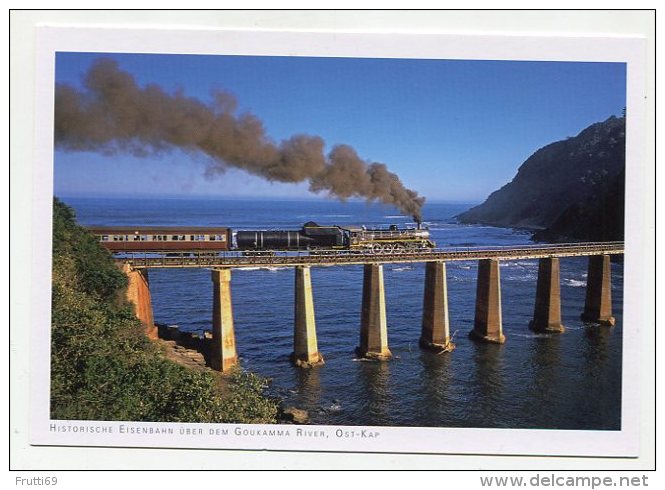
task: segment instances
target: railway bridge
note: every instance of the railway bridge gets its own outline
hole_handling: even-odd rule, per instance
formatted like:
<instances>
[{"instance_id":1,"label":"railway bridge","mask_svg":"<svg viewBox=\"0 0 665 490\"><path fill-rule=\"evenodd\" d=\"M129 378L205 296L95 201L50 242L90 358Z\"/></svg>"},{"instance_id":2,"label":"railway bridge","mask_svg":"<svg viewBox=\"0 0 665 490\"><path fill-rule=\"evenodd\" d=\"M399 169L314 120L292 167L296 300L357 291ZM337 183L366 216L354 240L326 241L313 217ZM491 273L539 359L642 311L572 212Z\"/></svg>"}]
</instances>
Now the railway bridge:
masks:
<instances>
[{"instance_id":1,"label":"railway bridge","mask_svg":"<svg viewBox=\"0 0 665 490\"><path fill-rule=\"evenodd\" d=\"M589 256L585 304L581 317L583 321L608 326L615 324L612 314L610 255L624 253L624 242L594 242L563 244L498 247L437 249L398 253L371 253L346 250L287 252L278 251L201 253L181 252L130 254L116 256L116 261L129 278L128 298L135 306L137 316L144 324L149 337L157 337L157 329L154 324L147 270L154 268L210 268L213 287L211 364L214 369L226 371L238 364L231 296L231 277L233 268L260 267L293 267L295 271L294 338L293 363L301 367L310 367L324 362L318 350L311 278L311 268L352 265L363 265L364 272L358 355L372 359L385 360L391 357L388 343L386 309L382 264L424 262L426 266L420 346L440 352L453 350L448 314L446 263L454 261L479 261L476 295L474 326L469 335L477 341L501 344L505 342L502 326L500 272L499 261L539 259L534 314L529 326L533 331L558 333L565 330L561 320L559 258Z\"/></svg>"}]
</instances>

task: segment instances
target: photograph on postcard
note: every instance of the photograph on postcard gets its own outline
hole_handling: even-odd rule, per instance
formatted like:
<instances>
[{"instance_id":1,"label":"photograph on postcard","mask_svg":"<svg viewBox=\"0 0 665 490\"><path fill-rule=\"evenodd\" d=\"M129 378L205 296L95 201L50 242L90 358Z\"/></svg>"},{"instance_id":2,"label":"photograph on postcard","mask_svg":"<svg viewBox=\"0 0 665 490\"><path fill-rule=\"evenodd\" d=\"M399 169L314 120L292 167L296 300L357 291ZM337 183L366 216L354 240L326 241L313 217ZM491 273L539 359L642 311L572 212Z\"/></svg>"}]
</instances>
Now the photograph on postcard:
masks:
<instances>
[{"instance_id":1,"label":"photograph on postcard","mask_svg":"<svg viewBox=\"0 0 665 490\"><path fill-rule=\"evenodd\" d=\"M52 252L46 440L89 444L100 436L106 445L182 446L391 451L476 451L485 433L494 441L536 437L535 454L557 437L553 454L575 454L574 437L611 437L637 421L625 419L624 242L627 119L632 109L627 96L628 62L621 59L343 56L54 49L52 56ZM476 442L454 441L449 434L472 434ZM634 451L630 445L606 449L613 455Z\"/></svg>"}]
</instances>

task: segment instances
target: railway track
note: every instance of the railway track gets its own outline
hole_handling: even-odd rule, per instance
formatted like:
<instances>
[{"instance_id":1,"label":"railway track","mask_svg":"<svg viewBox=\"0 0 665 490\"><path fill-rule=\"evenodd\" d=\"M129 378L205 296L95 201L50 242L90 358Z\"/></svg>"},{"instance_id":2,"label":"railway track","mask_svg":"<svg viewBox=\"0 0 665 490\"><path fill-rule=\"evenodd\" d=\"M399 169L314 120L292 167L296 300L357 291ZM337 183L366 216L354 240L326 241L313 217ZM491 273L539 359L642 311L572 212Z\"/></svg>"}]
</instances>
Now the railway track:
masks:
<instances>
[{"instance_id":1,"label":"railway track","mask_svg":"<svg viewBox=\"0 0 665 490\"><path fill-rule=\"evenodd\" d=\"M356 265L376 263L406 263L440 261L466 261L486 259L511 260L600 255L624 253L624 242L586 242L582 243L524 245L501 247L462 247L411 251L400 253L372 253L348 250L308 251L297 252L277 251L255 252L222 252L213 255L203 253L179 252L175 251L117 255L115 260L120 263L129 263L135 268L228 268Z\"/></svg>"}]
</instances>

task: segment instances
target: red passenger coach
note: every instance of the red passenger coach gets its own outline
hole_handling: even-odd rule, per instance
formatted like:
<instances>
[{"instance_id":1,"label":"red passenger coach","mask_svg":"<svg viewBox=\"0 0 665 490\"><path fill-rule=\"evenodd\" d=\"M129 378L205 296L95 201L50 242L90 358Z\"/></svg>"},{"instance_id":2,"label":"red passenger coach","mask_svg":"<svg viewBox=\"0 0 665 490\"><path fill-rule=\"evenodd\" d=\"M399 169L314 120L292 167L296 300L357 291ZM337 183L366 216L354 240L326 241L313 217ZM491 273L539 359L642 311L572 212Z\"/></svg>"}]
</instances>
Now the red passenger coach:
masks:
<instances>
[{"instance_id":1,"label":"red passenger coach","mask_svg":"<svg viewBox=\"0 0 665 490\"><path fill-rule=\"evenodd\" d=\"M190 227L152 227L148 228L126 227L89 227L89 231L97 237L101 245L113 252L152 252L175 251L225 251L231 249L232 237L232 230L228 228Z\"/></svg>"}]
</instances>

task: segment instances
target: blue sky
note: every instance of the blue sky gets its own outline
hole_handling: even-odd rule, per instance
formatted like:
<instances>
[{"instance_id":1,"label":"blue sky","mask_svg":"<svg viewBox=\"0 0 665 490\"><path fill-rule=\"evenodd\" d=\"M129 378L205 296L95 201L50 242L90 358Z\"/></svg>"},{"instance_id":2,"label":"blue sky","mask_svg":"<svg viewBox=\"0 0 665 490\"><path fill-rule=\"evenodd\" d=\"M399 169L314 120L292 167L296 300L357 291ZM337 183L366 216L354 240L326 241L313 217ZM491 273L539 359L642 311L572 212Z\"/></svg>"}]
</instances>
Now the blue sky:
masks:
<instances>
[{"instance_id":1,"label":"blue sky","mask_svg":"<svg viewBox=\"0 0 665 490\"><path fill-rule=\"evenodd\" d=\"M223 89L237 96L240 112L250 112L262 120L270 137L277 141L302 133L321 136L328 146L345 143L354 147L362 158L387 164L389 169L398 174L404 184L432 201L479 201L512 179L521 163L540 147L576 134L589 125L621 113L626 101L625 64L619 63L542 62L218 56L69 53L56 54L56 81L78 86L94 58L112 57L142 85L156 83L169 92L182 89L186 95L209 102L212 89ZM313 198L306 184L270 183L233 169L211 181L204 177L205 159L177 151L141 158L124 155L105 156L94 153L55 151L55 194L61 196L175 196Z\"/></svg>"}]
</instances>

